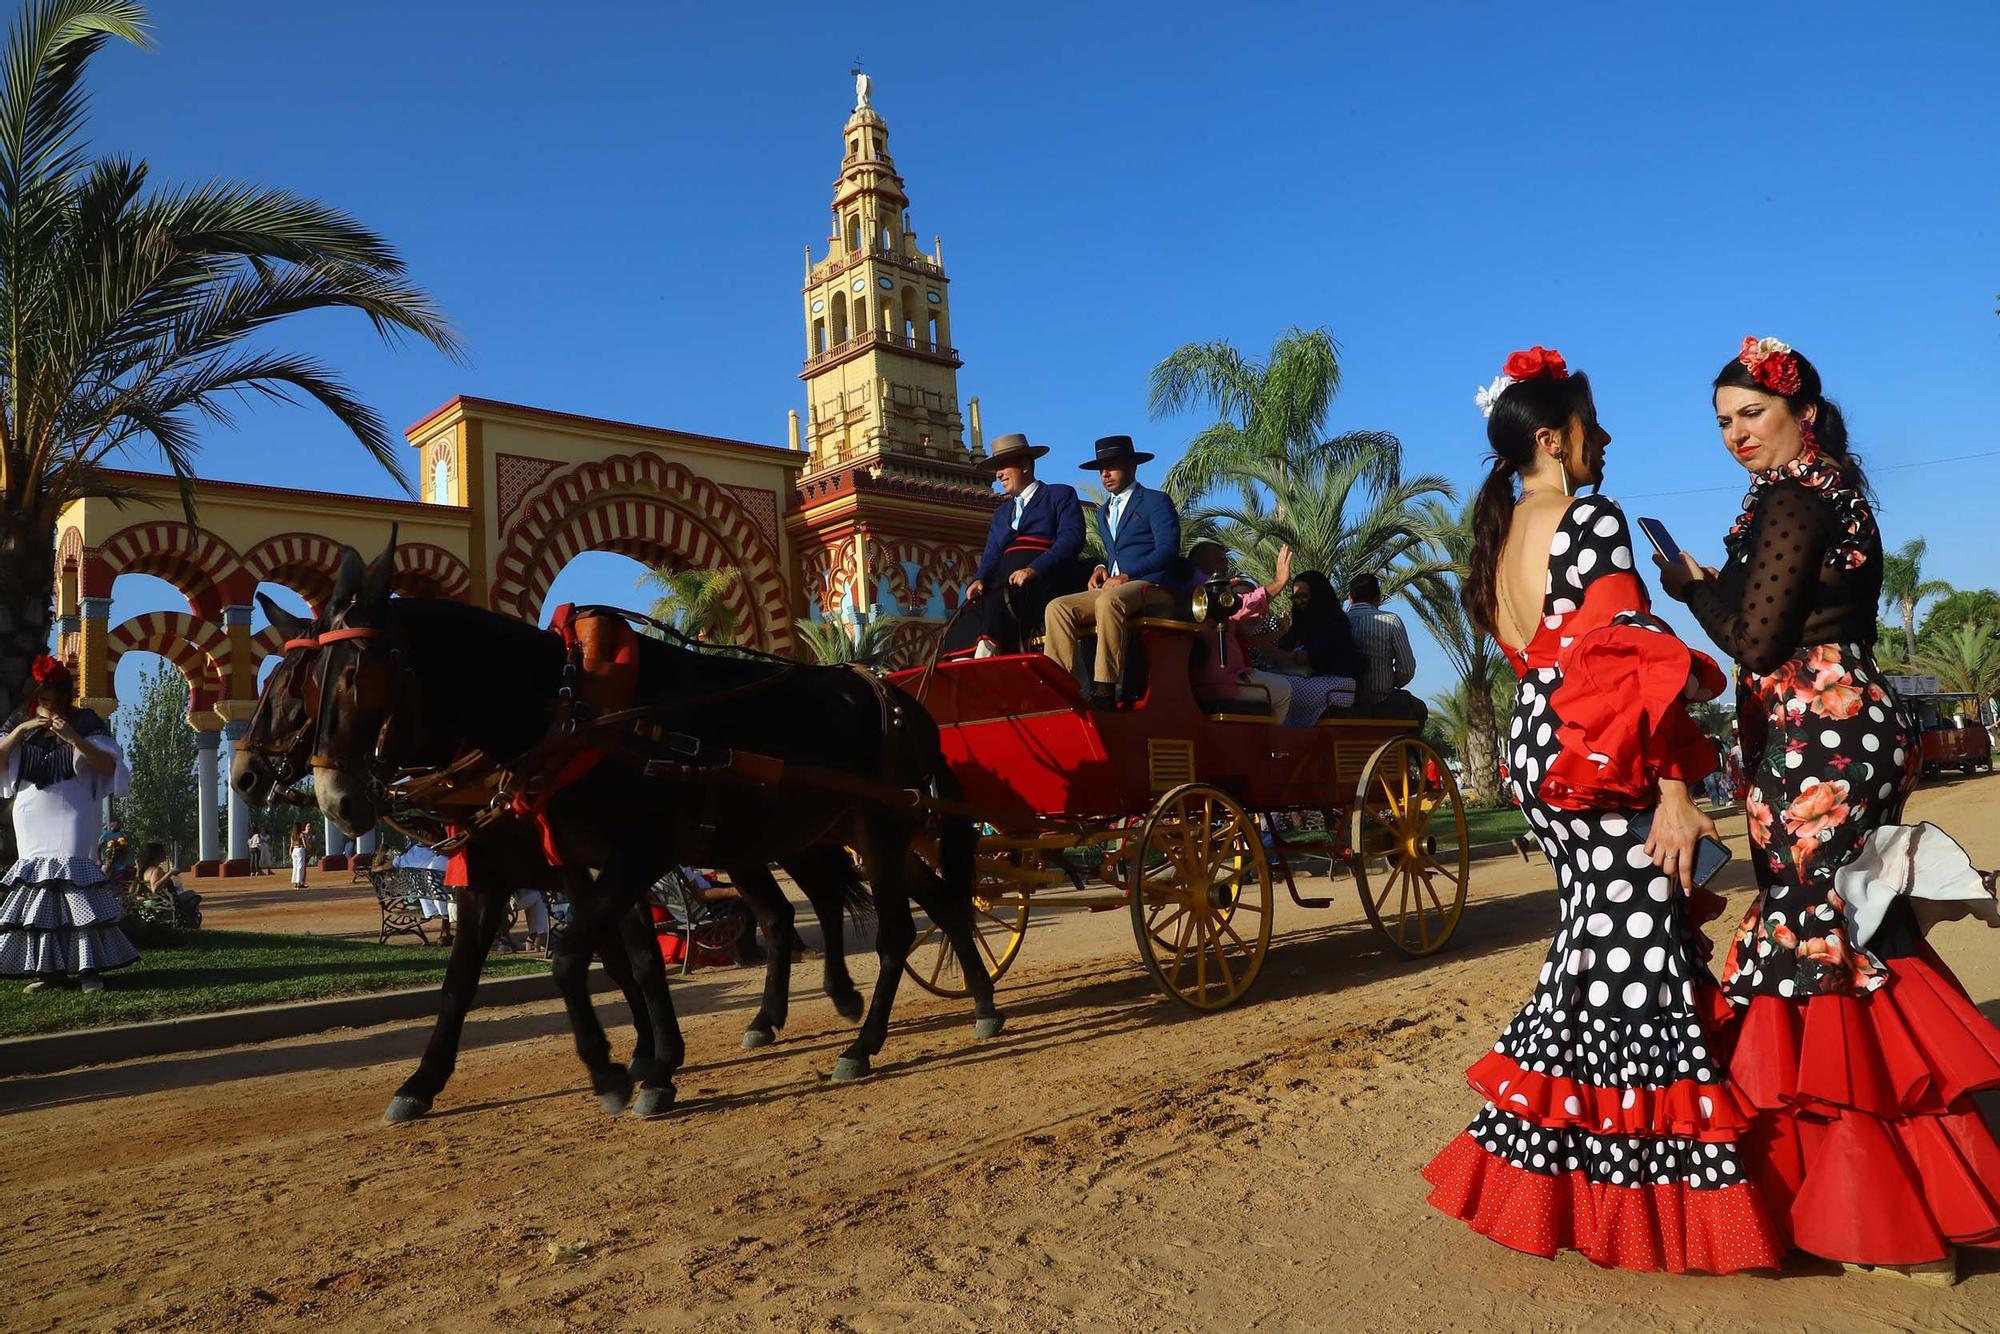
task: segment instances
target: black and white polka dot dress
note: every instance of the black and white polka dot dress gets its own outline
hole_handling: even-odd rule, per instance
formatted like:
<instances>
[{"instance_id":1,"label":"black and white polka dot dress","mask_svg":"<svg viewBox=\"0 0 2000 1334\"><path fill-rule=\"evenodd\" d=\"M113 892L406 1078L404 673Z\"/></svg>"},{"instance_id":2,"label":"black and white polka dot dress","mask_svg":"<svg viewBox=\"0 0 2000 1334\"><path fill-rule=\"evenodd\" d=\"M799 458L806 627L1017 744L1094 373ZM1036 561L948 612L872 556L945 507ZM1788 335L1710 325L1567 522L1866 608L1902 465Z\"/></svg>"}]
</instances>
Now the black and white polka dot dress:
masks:
<instances>
[{"instance_id":1,"label":"black and white polka dot dress","mask_svg":"<svg viewBox=\"0 0 2000 1334\"><path fill-rule=\"evenodd\" d=\"M1623 514L1610 501L1587 497L1572 504L1553 539L1542 625L1526 651L1508 650L1521 679L1506 744L1510 784L1557 877L1558 925L1532 997L1467 1077L1489 1101L1470 1126L1425 1169L1434 1204L1502 1244L1546 1257L1573 1248L1606 1267L1724 1272L1776 1265L1781 1254L1737 1151L1747 1112L1727 1084L1712 1025L1723 1007L1702 959L1683 895L1649 860L1633 818L1656 799L1634 790L1621 807L1576 808L1580 795L1601 797L1643 784L1651 790L1659 775L1699 778L1715 761L1680 704L1695 658L1649 615ZM1589 722L1566 728L1557 701ZM1661 738L1678 739L1682 754L1660 753ZM1570 672L1589 689L1563 691Z\"/></svg>"}]
</instances>

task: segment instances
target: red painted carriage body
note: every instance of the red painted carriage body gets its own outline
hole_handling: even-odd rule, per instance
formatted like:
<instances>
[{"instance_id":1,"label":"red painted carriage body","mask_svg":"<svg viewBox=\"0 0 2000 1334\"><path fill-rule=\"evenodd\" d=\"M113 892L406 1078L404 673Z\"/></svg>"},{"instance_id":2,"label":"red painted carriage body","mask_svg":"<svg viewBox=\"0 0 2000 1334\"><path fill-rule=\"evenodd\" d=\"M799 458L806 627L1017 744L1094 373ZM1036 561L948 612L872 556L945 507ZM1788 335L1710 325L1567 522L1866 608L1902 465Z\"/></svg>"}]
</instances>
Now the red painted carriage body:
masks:
<instances>
[{"instance_id":1,"label":"red painted carriage body","mask_svg":"<svg viewBox=\"0 0 2000 1334\"><path fill-rule=\"evenodd\" d=\"M1392 720L1330 720L1313 727L1287 727L1272 719L1230 712L1227 702L1197 700L1190 679L1190 656L1196 636L1213 629L1149 619L1137 624L1138 649L1146 655L1146 691L1130 709L1089 710L1077 682L1042 654L1006 655L938 664L925 690L924 703L941 728L943 751L971 803L999 830L1025 832L1043 821L1107 819L1144 814L1162 792L1195 779L1221 788L1250 810L1332 807L1348 800L1374 748L1408 726ZM915 668L892 676L891 681L915 695L924 673Z\"/></svg>"}]
</instances>

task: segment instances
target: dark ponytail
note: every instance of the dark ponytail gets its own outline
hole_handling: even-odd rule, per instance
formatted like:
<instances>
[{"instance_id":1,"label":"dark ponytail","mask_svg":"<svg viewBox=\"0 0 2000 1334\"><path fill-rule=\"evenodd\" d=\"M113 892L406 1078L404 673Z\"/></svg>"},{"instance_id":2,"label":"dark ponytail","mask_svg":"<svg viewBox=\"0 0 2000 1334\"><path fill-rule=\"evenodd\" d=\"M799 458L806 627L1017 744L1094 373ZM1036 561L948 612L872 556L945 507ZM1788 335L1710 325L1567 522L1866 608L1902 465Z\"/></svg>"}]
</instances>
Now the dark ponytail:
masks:
<instances>
[{"instance_id":1,"label":"dark ponytail","mask_svg":"<svg viewBox=\"0 0 2000 1334\"><path fill-rule=\"evenodd\" d=\"M1825 397L1821 375L1804 354L1794 350L1791 355L1797 366L1800 381L1798 391L1790 395L1777 394L1755 378L1740 359L1730 360L1715 377L1712 388L1733 387L1782 398L1793 416L1801 420L1808 409L1815 409L1812 434L1822 455L1836 464L1850 486L1868 496L1870 490L1860 458L1852 451L1843 414L1833 401Z\"/></svg>"},{"instance_id":2,"label":"dark ponytail","mask_svg":"<svg viewBox=\"0 0 2000 1334\"><path fill-rule=\"evenodd\" d=\"M1491 469L1474 498L1471 521L1472 544L1460 593L1461 602L1477 629L1497 638L1496 585L1499 556L1509 530L1515 505L1515 479L1533 467L1536 433L1541 429L1564 430L1572 418L1581 418L1587 428L1595 423L1596 414L1587 376L1579 372L1560 379L1537 377L1508 386L1495 403L1487 424Z\"/></svg>"}]
</instances>

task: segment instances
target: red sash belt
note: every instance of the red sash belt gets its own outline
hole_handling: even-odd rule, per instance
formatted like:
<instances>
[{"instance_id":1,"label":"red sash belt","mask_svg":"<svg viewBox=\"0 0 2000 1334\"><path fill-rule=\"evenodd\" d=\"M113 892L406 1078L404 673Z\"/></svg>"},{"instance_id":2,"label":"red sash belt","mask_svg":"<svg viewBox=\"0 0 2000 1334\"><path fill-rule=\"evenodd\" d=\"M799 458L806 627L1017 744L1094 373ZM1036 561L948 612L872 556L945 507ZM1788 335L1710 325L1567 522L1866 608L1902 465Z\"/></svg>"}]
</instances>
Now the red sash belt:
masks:
<instances>
[{"instance_id":1,"label":"red sash belt","mask_svg":"<svg viewBox=\"0 0 2000 1334\"><path fill-rule=\"evenodd\" d=\"M1051 539L1030 535L1017 535L1012 538L1004 549L1005 552L1024 551L1046 551L1054 545Z\"/></svg>"}]
</instances>

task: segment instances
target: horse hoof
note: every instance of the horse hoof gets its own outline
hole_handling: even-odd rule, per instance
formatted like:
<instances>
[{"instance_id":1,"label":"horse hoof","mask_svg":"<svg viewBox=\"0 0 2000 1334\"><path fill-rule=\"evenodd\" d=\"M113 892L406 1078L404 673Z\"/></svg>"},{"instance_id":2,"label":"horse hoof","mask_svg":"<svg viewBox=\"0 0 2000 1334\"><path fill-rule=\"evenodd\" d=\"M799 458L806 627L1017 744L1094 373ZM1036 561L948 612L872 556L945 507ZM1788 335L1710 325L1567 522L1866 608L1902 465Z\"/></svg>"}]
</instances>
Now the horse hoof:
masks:
<instances>
[{"instance_id":1,"label":"horse hoof","mask_svg":"<svg viewBox=\"0 0 2000 1334\"><path fill-rule=\"evenodd\" d=\"M641 1088L634 1096L630 1104L630 1115L642 1119L652 1119L665 1115L671 1107L674 1100L674 1089L670 1086L657 1088Z\"/></svg>"},{"instance_id":2,"label":"horse hoof","mask_svg":"<svg viewBox=\"0 0 2000 1334\"><path fill-rule=\"evenodd\" d=\"M776 1040L774 1034L769 1031L752 1028L746 1030L743 1035L741 1045L744 1050L754 1050L773 1044Z\"/></svg>"},{"instance_id":3,"label":"horse hoof","mask_svg":"<svg viewBox=\"0 0 2000 1334\"><path fill-rule=\"evenodd\" d=\"M397 1095L391 1099L383 1115L383 1123L392 1125L406 1123L422 1118L431 1110L432 1103L428 1100L405 1095Z\"/></svg>"},{"instance_id":4,"label":"horse hoof","mask_svg":"<svg viewBox=\"0 0 2000 1334\"><path fill-rule=\"evenodd\" d=\"M996 1015L977 1018L975 1022L975 1039L989 1039L999 1036L1004 1026L1004 1016Z\"/></svg>"},{"instance_id":5,"label":"horse hoof","mask_svg":"<svg viewBox=\"0 0 2000 1334\"><path fill-rule=\"evenodd\" d=\"M870 1065L867 1057L855 1057L843 1056L836 1061L831 1077L832 1082L848 1082L863 1079L871 1073Z\"/></svg>"},{"instance_id":6,"label":"horse hoof","mask_svg":"<svg viewBox=\"0 0 2000 1334\"><path fill-rule=\"evenodd\" d=\"M837 1014L843 1019L851 1023L860 1022L864 1012L864 1001L858 992L833 996L832 1001Z\"/></svg>"}]
</instances>

